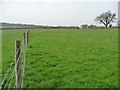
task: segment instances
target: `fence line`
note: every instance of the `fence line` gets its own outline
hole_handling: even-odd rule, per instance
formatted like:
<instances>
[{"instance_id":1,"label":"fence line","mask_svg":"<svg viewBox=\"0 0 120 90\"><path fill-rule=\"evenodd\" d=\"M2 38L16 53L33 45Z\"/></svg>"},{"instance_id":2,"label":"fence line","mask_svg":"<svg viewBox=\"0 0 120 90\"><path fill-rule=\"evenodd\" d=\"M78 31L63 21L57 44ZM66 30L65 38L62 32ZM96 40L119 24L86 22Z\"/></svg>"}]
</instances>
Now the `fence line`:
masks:
<instances>
[{"instance_id":1,"label":"fence line","mask_svg":"<svg viewBox=\"0 0 120 90\"><path fill-rule=\"evenodd\" d=\"M8 68L3 80L2 81L1 85L3 85L4 81L5 83L5 79L6 79L8 74L12 67L14 63L12 60L12 63L11 63L9 68ZM14 59L15 61L15 56ZM17 52L18 54L18 51Z\"/></svg>"},{"instance_id":2,"label":"fence line","mask_svg":"<svg viewBox=\"0 0 120 90\"><path fill-rule=\"evenodd\" d=\"M15 67L14 67L12 72L9 78L5 84L4 87L2 86L3 89L6 87L9 82L11 78L12 76L13 78L12 74L13 76L15 72ZM19 57L18 56L18 60L16 64L17 66L19 61L20 61L21 53ZM18 50L19 50L19 49L18 48ZM17 51L17 53L18 53L18 52ZM4 84L4 83L3 82L3 84Z\"/></svg>"},{"instance_id":3,"label":"fence line","mask_svg":"<svg viewBox=\"0 0 120 90\"><path fill-rule=\"evenodd\" d=\"M16 87L16 89L21 89L23 86L24 74L25 76L24 71L25 73L26 58L26 51L28 43L29 35L29 29L28 32L23 34L23 39L24 37L23 42L22 48L21 49L20 40L17 40L15 43L15 52L14 61L11 62L13 63L11 63L9 68L7 70L6 74L5 74L3 79L0 85L0 90L2 89L3 90L8 86L8 90L9 90L12 84L14 77L15 75L16 77L13 87L17 86ZM12 70L10 76L8 78L8 74L10 73L10 70ZM12 69L12 68L14 64L14 68ZM24 56L23 57L23 58L20 57ZM6 80L7 78L7 82Z\"/></svg>"},{"instance_id":4,"label":"fence line","mask_svg":"<svg viewBox=\"0 0 120 90\"><path fill-rule=\"evenodd\" d=\"M22 79L22 85L20 86L24 87L23 86L24 74L26 61L26 47L28 42L26 42L27 40L25 33L23 35L24 39L23 42L23 46L24 50L23 48L24 52L23 50L24 56L23 68ZM28 37L28 36L27 35L27 37Z\"/></svg>"}]
</instances>

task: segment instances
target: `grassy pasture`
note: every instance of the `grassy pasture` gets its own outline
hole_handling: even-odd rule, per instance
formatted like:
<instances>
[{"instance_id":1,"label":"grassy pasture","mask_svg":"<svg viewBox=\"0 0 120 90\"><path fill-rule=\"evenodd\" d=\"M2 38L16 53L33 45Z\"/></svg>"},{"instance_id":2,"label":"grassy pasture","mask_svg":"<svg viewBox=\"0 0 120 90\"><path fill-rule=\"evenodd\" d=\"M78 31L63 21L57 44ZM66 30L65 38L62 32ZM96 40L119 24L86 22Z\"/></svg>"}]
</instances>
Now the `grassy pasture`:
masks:
<instances>
[{"instance_id":1,"label":"grassy pasture","mask_svg":"<svg viewBox=\"0 0 120 90\"><path fill-rule=\"evenodd\" d=\"M2 80L2 31L0 29L0 83Z\"/></svg>"},{"instance_id":2,"label":"grassy pasture","mask_svg":"<svg viewBox=\"0 0 120 90\"><path fill-rule=\"evenodd\" d=\"M27 49L27 57L25 74L24 87L35 88L35 87L42 88L47 87L51 88L55 87L60 88L62 87L67 88L86 88L97 87L102 88L111 87L113 88L118 87L118 55L118 33L117 29L107 29L109 30L103 29L97 30L93 29L87 30L79 30L75 29L71 30L61 29L43 29L39 30L37 29L35 30L31 30L30 33L30 40L29 45ZM9 31L3 31L3 46L2 44L3 52L3 63L2 61L3 67L3 73L5 72L8 66L13 59L14 57L14 44L16 39L23 39L23 34L24 30L17 30L12 31L13 30Z\"/></svg>"}]
</instances>

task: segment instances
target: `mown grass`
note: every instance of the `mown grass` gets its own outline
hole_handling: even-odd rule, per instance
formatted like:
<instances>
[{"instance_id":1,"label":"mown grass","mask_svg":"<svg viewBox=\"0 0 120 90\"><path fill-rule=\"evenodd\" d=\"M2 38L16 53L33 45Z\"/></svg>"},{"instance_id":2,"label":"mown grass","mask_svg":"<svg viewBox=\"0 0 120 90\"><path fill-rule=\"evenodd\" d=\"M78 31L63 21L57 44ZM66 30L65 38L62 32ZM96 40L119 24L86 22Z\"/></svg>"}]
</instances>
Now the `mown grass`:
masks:
<instances>
[{"instance_id":1,"label":"mown grass","mask_svg":"<svg viewBox=\"0 0 120 90\"><path fill-rule=\"evenodd\" d=\"M78 30L52 29L45 29L41 30L31 30L30 33L29 45L27 49L27 57L25 74L24 87L35 88L35 87L40 88L56 88L54 87L61 88L90 88L94 87L103 88L111 87L113 88L118 87L118 33L117 29L107 29L109 30L103 29L97 30L93 29L87 30ZM22 39L23 34L24 30L20 31L3 31L3 70L5 71L7 68L9 64L13 59L14 55L14 43L16 39Z\"/></svg>"}]
</instances>

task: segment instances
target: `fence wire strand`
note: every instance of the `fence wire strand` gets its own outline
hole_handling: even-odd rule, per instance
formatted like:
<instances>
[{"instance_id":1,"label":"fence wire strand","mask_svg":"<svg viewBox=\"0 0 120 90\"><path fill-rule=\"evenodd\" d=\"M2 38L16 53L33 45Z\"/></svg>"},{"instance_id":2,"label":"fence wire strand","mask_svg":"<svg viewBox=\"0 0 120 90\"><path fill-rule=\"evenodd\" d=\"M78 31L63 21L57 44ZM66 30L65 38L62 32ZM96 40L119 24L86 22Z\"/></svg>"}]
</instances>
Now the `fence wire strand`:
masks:
<instances>
[{"instance_id":1,"label":"fence wire strand","mask_svg":"<svg viewBox=\"0 0 120 90\"><path fill-rule=\"evenodd\" d=\"M4 87L5 89L8 85L8 90L11 88L11 85L13 81L13 79L15 75L15 73L19 72L17 73L19 74L17 75L22 74L21 78L21 82L19 83L21 83L21 87L23 87L24 74L25 70L26 60L26 55L27 41L27 37L25 34L25 37L23 41L24 41L23 44L22 50L21 48L17 48L19 49L17 50L15 56L14 57L14 61L11 62L13 63L11 63L9 68L7 70L6 74L5 74L0 87L0 90L4 90ZM18 64L22 55L23 55L23 61L22 59L20 63L21 63L19 70L20 71L16 71L16 67ZM11 69L14 64L14 67L11 74L10 75L10 76L7 80L7 82L6 79L7 77L9 72L10 72ZM20 54L17 60L16 61L16 56L19 52L20 50ZM13 89L15 87L16 89L16 82L13 83ZM6 83L4 82L6 81Z\"/></svg>"},{"instance_id":2,"label":"fence wire strand","mask_svg":"<svg viewBox=\"0 0 120 90\"><path fill-rule=\"evenodd\" d=\"M9 68L8 68L6 73L3 79L1 85L1 89L2 87L2 86L4 83L6 79L8 74L12 67L14 63L14 61L12 61L12 62ZM16 53L18 53L20 49L21 48L19 48ZM15 57L14 55L14 59L15 61Z\"/></svg>"},{"instance_id":3,"label":"fence wire strand","mask_svg":"<svg viewBox=\"0 0 120 90\"><path fill-rule=\"evenodd\" d=\"M8 90L10 89L10 88L12 81L15 74L14 74L16 70L15 70L15 68L14 69L13 75L11 80L9 84ZM20 75L20 71L22 70L20 68L22 68L22 65L20 67L18 72L18 75ZM20 58L19 58L19 61L17 62L17 65L20 60ZM22 54L21 54L22 55ZM21 56L20 57L21 57Z\"/></svg>"},{"instance_id":4,"label":"fence wire strand","mask_svg":"<svg viewBox=\"0 0 120 90\"><path fill-rule=\"evenodd\" d=\"M7 82L4 87L6 87L9 82L13 76L15 71L15 66L8 80L7 81ZM20 60L21 54L20 52L20 54L17 61L16 66Z\"/></svg>"},{"instance_id":5,"label":"fence wire strand","mask_svg":"<svg viewBox=\"0 0 120 90\"><path fill-rule=\"evenodd\" d=\"M15 69L12 73L12 77L11 77L8 89L9 90L12 82L13 80L13 78L15 74L14 75L15 71Z\"/></svg>"}]
</instances>

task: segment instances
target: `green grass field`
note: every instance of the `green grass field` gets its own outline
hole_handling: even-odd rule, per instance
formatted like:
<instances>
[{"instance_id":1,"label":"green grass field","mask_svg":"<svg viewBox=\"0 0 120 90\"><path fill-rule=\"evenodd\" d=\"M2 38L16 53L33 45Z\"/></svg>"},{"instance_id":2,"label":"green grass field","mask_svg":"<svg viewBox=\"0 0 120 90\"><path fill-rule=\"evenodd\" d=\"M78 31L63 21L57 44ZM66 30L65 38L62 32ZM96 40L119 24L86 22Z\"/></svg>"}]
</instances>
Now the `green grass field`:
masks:
<instances>
[{"instance_id":1,"label":"green grass field","mask_svg":"<svg viewBox=\"0 0 120 90\"><path fill-rule=\"evenodd\" d=\"M2 31L0 29L0 83L2 80Z\"/></svg>"},{"instance_id":2,"label":"green grass field","mask_svg":"<svg viewBox=\"0 0 120 90\"><path fill-rule=\"evenodd\" d=\"M110 87L113 88L118 87L118 33L117 29L102 29L98 30L92 29L87 30L85 29L81 30L75 29L64 30L66 29L43 29L39 30L38 29L34 30L30 30L30 34L29 45L27 48L27 57L25 74L24 87L35 88L35 87L40 88L56 88L54 87L61 88L96 88L94 87L102 88L106 88ZM15 40L19 39L22 40L23 38L23 32L25 32L25 30L17 30L15 31L9 30L7 31L3 31L3 46L2 44L3 52L3 60L2 64L3 70L3 75L11 62L14 58L14 54Z\"/></svg>"}]
</instances>

